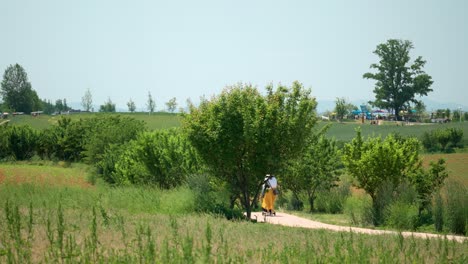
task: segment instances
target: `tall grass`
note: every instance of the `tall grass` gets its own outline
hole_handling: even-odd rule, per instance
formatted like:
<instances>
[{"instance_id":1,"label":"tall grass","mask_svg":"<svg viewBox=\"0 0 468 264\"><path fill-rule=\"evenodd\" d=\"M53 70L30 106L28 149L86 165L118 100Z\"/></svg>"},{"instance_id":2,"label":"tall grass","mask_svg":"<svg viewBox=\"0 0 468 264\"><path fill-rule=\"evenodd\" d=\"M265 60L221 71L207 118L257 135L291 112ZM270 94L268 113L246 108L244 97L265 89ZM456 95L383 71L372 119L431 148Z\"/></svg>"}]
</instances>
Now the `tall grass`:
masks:
<instances>
[{"instance_id":1,"label":"tall grass","mask_svg":"<svg viewBox=\"0 0 468 264\"><path fill-rule=\"evenodd\" d=\"M406 239L401 236L382 235L376 236L351 233L344 233L277 226L247 222L230 221L210 215L186 215L172 216L160 214L135 214L109 215L109 224L105 226L104 219L96 207L73 210L60 205L55 208L33 208L33 236L28 236L29 213L12 201L4 204L5 210L0 216L1 241L0 250L0 262L23 263L57 262L62 263L95 262L168 263L348 263L354 262L365 263L427 263L466 262L468 254L467 242L462 244L442 240ZM55 238L49 243L41 243L47 240L47 236ZM103 210L110 211L110 207Z\"/></svg>"}]
</instances>

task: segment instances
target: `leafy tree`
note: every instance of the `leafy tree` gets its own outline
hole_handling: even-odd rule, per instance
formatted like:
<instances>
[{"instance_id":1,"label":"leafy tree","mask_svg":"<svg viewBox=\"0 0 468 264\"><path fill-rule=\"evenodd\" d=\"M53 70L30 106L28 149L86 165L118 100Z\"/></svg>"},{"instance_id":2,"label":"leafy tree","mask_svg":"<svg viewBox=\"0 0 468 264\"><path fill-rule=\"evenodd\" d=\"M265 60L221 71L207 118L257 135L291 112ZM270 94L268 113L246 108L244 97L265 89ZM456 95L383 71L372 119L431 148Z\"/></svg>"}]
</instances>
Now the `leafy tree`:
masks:
<instances>
[{"instance_id":1,"label":"leafy tree","mask_svg":"<svg viewBox=\"0 0 468 264\"><path fill-rule=\"evenodd\" d=\"M453 121L459 122L461 119L461 111L459 110L454 110L453 113Z\"/></svg>"},{"instance_id":2,"label":"leafy tree","mask_svg":"<svg viewBox=\"0 0 468 264\"><path fill-rule=\"evenodd\" d=\"M310 96L310 91L303 88L299 82L294 82L291 87L280 86L273 92L273 86L268 86L266 96L262 96L255 87L240 84L227 88L219 95L210 100L202 100L198 108L190 105L190 114L186 115L183 121L183 126L192 144L215 176L228 184L232 201L238 197L242 206L250 218L252 207L259 192L260 187L266 173L277 173L283 169L285 161L299 154L311 133L316 121L316 116L315 112L316 102L314 98Z\"/></svg>"},{"instance_id":3,"label":"leafy tree","mask_svg":"<svg viewBox=\"0 0 468 264\"><path fill-rule=\"evenodd\" d=\"M444 116L448 119L450 119L451 115L451 110L447 108L445 111L445 112Z\"/></svg>"},{"instance_id":4,"label":"leafy tree","mask_svg":"<svg viewBox=\"0 0 468 264\"><path fill-rule=\"evenodd\" d=\"M136 106L133 100L131 98L127 103L128 109L131 113L135 112L136 108Z\"/></svg>"},{"instance_id":5,"label":"leafy tree","mask_svg":"<svg viewBox=\"0 0 468 264\"><path fill-rule=\"evenodd\" d=\"M64 105L62 101L62 99L57 99L55 103L55 109L60 112L64 111Z\"/></svg>"},{"instance_id":6,"label":"leafy tree","mask_svg":"<svg viewBox=\"0 0 468 264\"><path fill-rule=\"evenodd\" d=\"M90 90L89 87L85 93L85 94L82 98L82 105L84 110L88 112L91 111L92 105L92 95Z\"/></svg>"},{"instance_id":7,"label":"leafy tree","mask_svg":"<svg viewBox=\"0 0 468 264\"><path fill-rule=\"evenodd\" d=\"M426 106L422 101L418 101L417 103L416 101L415 107L414 107L416 111L419 118L420 123L421 122L426 110Z\"/></svg>"},{"instance_id":8,"label":"leafy tree","mask_svg":"<svg viewBox=\"0 0 468 264\"><path fill-rule=\"evenodd\" d=\"M358 108L347 101L345 98L336 98L336 102L335 100L336 106L335 105L336 118L340 121L341 121L346 118L346 116L353 110Z\"/></svg>"},{"instance_id":9,"label":"leafy tree","mask_svg":"<svg viewBox=\"0 0 468 264\"><path fill-rule=\"evenodd\" d=\"M23 67L18 64L10 65L5 71L1 85L1 89L0 93L3 98L4 103L8 109L15 111L19 111L27 113L34 111L39 110L41 106L39 98L36 92L31 88L31 84L28 80L27 74Z\"/></svg>"},{"instance_id":10,"label":"leafy tree","mask_svg":"<svg viewBox=\"0 0 468 264\"><path fill-rule=\"evenodd\" d=\"M108 98L108 101L104 103L106 104L100 106L99 112L113 112L117 111L115 109L115 104L110 100L112 99Z\"/></svg>"},{"instance_id":11,"label":"leafy tree","mask_svg":"<svg viewBox=\"0 0 468 264\"><path fill-rule=\"evenodd\" d=\"M148 95L147 108L149 112L149 114L152 114L154 112L156 105L154 100L150 92L148 92Z\"/></svg>"},{"instance_id":12,"label":"leafy tree","mask_svg":"<svg viewBox=\"0 0 468 264\"><path fill-rule=\"evenodd\" d=\"M42 108L45 114L50 114L54 113L55 109L55 105L50 102L50 100L44 100L46 99L42 100Z\"/></svg>"},{"instance_id":13,"label":"leafy tree","mask_svg":"<svg viewBox=\"0 0 468 264\"><path fill-rule=\"evenodd\" d=\"M413 64L409 65L410 60L409 51L413 48L413 44L407 40L405 41L393 39L389 39L386 43L379 44L374 52L380 59L379 64L371 64L370 68L377 70L377 73L366 73L362 76L367 79L372 79L376 81L374 90L375 96L375 101L369 103L373 105L385 109L394 109L397 120L400 120L400 111L409 109L409 103L417 103L416 96L422 96L433 90L429 88L433 82L431 77L422 70L426 62L421 57L417 57Z\"/></svg>"},{"instance_id":14,"label":"leafy tree","mask_svg":"<svg viewBox=\"0 0 468 264\"><path fill-rule=\"evenodd\" d=\"M379 225L383 208L379 203L379 195L387 188L394 189L399 186L401 182L409 177L409 175L420 171L422 164L419 155L419 141L413 138L403 139L393 135L389 135L384 141L380 137L370 138L364 141L361 135L361 131L357 129L357 136L349 143L345 144L343 151L343 162L348 172L355 178L357 182L356 186L366 191L370 196L372 200L374 212L374 223Z\"/></svg>"},{"instance_id":15,"label":"leafy tree","mask_svg":"<svg viewBox=\"0 0 468 264\"><path fill-rule=\"evenodd\" d=\"M171 99L167 102L166 101L166 106L169 112L174 112L177 106L176 98L175 97Z\"/></svg>"},{"instance_id":16,"label":"leafy tree","mask_svg":"<svg viewBox=\"0 0 468 264\"><path fill-rule=\"evenodd\" d=\"M292 191L299 201L299 193L305 193L308 199L310 206L310 211L314 211L314 203L318 189L328 191L335 186L339 179L341 162L336 144L334 140L327 139L324 135L326 128L313 136L308 142L305 149L299 157L293 160L286 170L283 180L283 185Z\"/></svg>"}]
</instances>

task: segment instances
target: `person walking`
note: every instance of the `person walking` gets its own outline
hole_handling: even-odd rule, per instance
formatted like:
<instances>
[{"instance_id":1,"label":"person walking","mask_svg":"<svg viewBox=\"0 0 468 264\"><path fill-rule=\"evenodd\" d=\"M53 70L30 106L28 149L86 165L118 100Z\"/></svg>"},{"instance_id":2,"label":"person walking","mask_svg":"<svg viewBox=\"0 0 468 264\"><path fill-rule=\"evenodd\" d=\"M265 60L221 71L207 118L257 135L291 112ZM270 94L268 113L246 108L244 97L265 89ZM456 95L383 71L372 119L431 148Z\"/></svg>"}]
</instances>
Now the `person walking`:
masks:
<instances>
[{"instance_id":1,"label":"person walking","mask_svg":"<svg viewBox=\"0 0 468 264\"><path fill-rule=\"evenodd\" d=\"M276 213L274 209L274 204L276 197L278 193L277 186L278 188L277 180L275 176L271 174L267 174L264 180L264 182L262 186L262 214L267 215L276 215Z\"/></svg>"}]
</instances>

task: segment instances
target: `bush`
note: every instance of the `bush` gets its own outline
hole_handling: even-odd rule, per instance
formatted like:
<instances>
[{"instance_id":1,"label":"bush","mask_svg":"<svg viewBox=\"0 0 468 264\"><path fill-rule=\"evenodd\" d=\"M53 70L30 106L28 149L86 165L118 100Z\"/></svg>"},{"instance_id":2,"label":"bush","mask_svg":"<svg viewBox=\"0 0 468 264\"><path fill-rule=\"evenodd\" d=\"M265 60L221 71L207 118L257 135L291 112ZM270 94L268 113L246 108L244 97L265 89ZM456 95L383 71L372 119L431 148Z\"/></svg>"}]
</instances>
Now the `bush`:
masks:
<instances>
[{"instance_id":1,"label":"bush","mask_svg":"<svg viewBox=\"0 0 468 264\"><path fill-rule=\"evenodd\" d=\"M433 218L435 230L438 232L442 232L444 227L444 217L445 213L444 210L444 206L442 197L440 193L437 193L433 200Z\"/></svg>"},{"instance_id":2,"label":"bush","mask_svg":"<svg viewBox=\"0 0 468 264\"><path fill-rule=\"evenodd\" d=\"M103 159L105 163L100 161L99 165L103 173L105 168L109 168L110 173L104 174L106 178L110 176L110 181L118 184L127 182L135 184L143 184L156 185L163 189L169 189L184 184L186 179L186 175L201 172L201 164L196 153L187 140L177 129L172 129L144 133L139 135L137 139L129 143L126 149L117 158L115 153L107 152Z\"/></svg>"},{"instance_id":3,"label":"bush","mask_svg":"<svg viewBox=\"0 0 468 264\"><path fill-rule=\"evenodd\" d=\"M367 226L373 224L373 217L372 202L369 196L361 197L349 196L346 200L344 204L344 210L343 208L344 213L348 216L352 224L356 225Z\"/></svg>"},{"instance_id":4,"label":"bush","mask_svg":"<svg viewBox=\"0 0 468 264\"><path fill-rule=\"evenodd\" d=\"M83 142L83 150L82 154L85 161L89 164L95 164L102 160L105 152L112 144L121 145L126 143L134 139L136 139L139 134L145 131L145 122L129 117L113 116L108 116L104 115L104 116L81 120L82 126L87 128L85 140Z\"/></svg>"},{"instance_id":5,"label":"bush","mask_svg":"<svg viewBox=\"0 0 468 264\"><path fill-rule=\"evenodd\" d=\"M446 221L448 230L453 233L458 234L465 235L467 234L468 212L468 188L463 185L459 183L454 181L449 181L446 186Z\"/></svg>"},{"instance_id":6,"label":"bush","mask_svg":"<svg viewBox=\"0 0 468 264\"><path fill-rule=\"evenodd\" d=\"M350 189L351 184L347 181L343 181L339 186L333 188L328 191L322 190L318 192L317 197L315 201L315 206L318 212L322 212L334 214L343 212L343 207L347 197L351 194Z\"/></svg>"},{"instance_id":7,"label":"bush","mask_svg":"<svg viewBox=\"0 0 468 264\"><path fill-rule=\"evenodd\" d=\"M35 155L36 151L36 147L39 139L37 131L32 128L28 125L23 126L8 126L0 128L0 159L12 158L14 160L25 160L29 159Z\"/></svg>"},{"instance_id":8,"label":"bush","mask_svg":"<svg viewBox=\"0 0 468 264\"><path fill-rule=\"evenodd\" d=\"M386 208L385 217L385 222L388 226L396 228L400 230L415 230L418 226L419 221L418 212L418 206L416 205L398 201L390 205Z\"/></svg>"},{"instance_id":9,"label":"bush","mask_svg":"<svg viewBox=\"0 0 468 264\"><path fill-rule=\"evenodd\" d=\"M425 149L430 152L443 151L449 151L453 149L451 148L462 147L460 143L463 138L463 130L459 128L448 128L441 130L443 129L434 130L429 132L425 132L422 137L422 143Z\"/></svg>"}]
</instances>

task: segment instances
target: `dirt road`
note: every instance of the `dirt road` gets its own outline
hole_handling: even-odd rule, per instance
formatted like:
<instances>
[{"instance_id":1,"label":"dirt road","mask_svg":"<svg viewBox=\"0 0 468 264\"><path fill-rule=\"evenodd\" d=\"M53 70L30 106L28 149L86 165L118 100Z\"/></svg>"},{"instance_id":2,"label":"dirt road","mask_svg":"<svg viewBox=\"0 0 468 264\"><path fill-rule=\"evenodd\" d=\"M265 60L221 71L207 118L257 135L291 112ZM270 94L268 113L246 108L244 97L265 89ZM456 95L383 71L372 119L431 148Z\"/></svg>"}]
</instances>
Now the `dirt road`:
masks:
<instances>
[{"instance_id":1,"label":"dirt road","mask_svg":"<svg viewBox=\"0 0 468 264\"><path fill-rule=\"evenodd\" d=\"M377 230L364 228L341 226L327 224L311 220L288 214L284 213L277 212L276 216L266 217L266 222L272 224L277 224L287 226L296 227L300 227L316 229L326 229L334 231L343 232L350 232L379 235L384 234L398 234L398 232L393 231ZM411 237L411 236L423 238L445 238L445 235L440 235L427 233L413 232L402 232L403 237ZM455 240L461 243L468 239L468 237L461 236L447 235L447 239L451 240ZM251 218L253 219L257 219L258 222L265 222L265 217L259 212L253 212Z\"/></svg>"}]
</instances>

